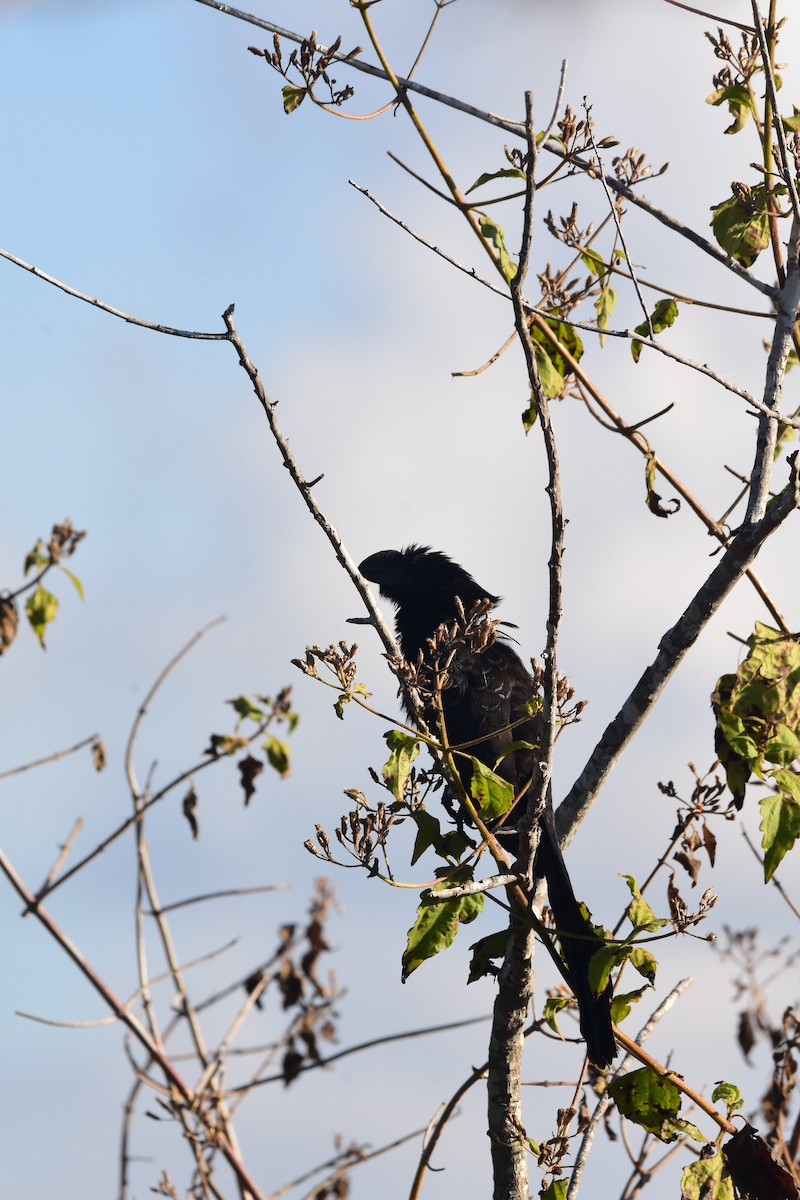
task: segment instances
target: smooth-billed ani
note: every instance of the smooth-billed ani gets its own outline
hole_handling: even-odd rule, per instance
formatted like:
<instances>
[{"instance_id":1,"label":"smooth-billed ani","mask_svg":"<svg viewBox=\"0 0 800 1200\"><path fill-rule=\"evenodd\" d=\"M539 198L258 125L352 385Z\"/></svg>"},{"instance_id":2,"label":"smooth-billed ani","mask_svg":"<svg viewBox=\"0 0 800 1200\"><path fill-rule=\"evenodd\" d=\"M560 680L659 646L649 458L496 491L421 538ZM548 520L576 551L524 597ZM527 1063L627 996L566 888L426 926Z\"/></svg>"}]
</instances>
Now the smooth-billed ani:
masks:
<instances>
[{"instance_id":1,"label":"smooth-billed ani","mask_svg":"<svg viewBox=\"0 0 800 1200\"><path fill-rule=\"evenodd\" d=\"M448 742L452 747L473 743L466 752L493 769L520 791L531 781L541 720L526 707L534 692L534 679L502 633L481 649L453 659L441 697ZM479 586L467 572L442 553L414 544L403 551L387 550L373 554L360 564L361 575L379 585L380 594L396 606L396 631L404 658L411 663L429 660L432 652L429 641L442 623L450 625L459 618L458 600L466 613L480 600L493 607L501 599ZM589 960L602 943L579 908L556 836L551 800L549 796L540 819L541 833L535 864L535 878L544 878L571 986L578 1003L580 1026L590 1060L601 1069L609 1065L617 1052L610 1017L611 986L598 996L593 994L588 977ZM463 784L469 790L471 768L468 759L460 755L455 758ZM519 821L526 802L523 798L512 813ZM527 743L534 748L523 746L504 754L513 741ZM507 727L524 718L512 731ZM509 834L501 839L507 847Z\"/></svg>"}]
</instances>

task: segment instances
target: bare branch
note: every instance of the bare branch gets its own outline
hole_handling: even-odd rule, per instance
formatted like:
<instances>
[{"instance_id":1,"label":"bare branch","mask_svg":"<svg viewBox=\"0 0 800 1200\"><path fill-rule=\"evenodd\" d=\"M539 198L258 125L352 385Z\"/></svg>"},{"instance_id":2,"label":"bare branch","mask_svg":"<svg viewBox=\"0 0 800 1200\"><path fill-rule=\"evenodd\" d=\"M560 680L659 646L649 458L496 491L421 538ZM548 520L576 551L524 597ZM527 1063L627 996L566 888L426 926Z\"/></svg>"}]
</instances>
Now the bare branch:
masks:
<instances>
[{"instance_id":1,"label":"bare branch","mask_svg":"<svg viewBox=\"0 0 800 1200\"><path fill-rule=\"evenodd\" d=\"M720 25L726 25L747 33L753 33L754 31L752 27L734 20L728 17L722 17L695 7L679 0L663 0L668 4L704 18L711 20Z\"/></svg>"},{"instance_id":2,"label":"bare branch","mask_svg":"<svg viewBox=\"0 0 800 1200\"><path fill-rule=\"evenodd\" d=\"M791 480L770 504L761 520L744 526L733 539L709 577L702 585L676 623L662 638L654 661L644 672L617 715L608 726L591 755L583 771L556 812L556 822L562 846L568 844L620 755L643 722L677 667L770 535L800 506L800 483L796 452L790 458Z\"/></svg>"},{"instance_id":3,"label":"bare branch","mask_svg":"<svg viewBox=\"0 0 800 1200\"><path fill-rule=\"evenodd\" d=\"M74 963L106 1003L110 1010L129 1030L161 1070L170 1087L175 1089L189 1109L194 1109L195 1097L170 1060L166 1057L147 1031L116 996L83 955L40 904L18 874L4 852L0 848L0 868L26 906L26 911L32 911L53 939ZM264 1200L264 1196L237 1155L225 1135L199 1107L195 1116L204 1125L209 1120L208 1136L220 1150L242 1185L252 1193L253 1200Z\"/></svg>"},{"instance_id":4,"label":"bare branch","mask_svg":"<svg viewBox=\"0 0 800 1200\"><path fill-rule=\"evenodd\" d=\"M508 120L418 83L410 78L397 76L397 82L404 91L418 94L509 132L519 135L522 127L519 122ZM199 3L274 34L300 45L306 40L304 36L259 17L215 0L195 0ZM344 52L331 56L331 61L344 62L351 69L388 82L390 77L384 70L358 58L348 59ZM328 54L328 47L316 41L315 50L319 53Z\"/></svg>"},{"instance_id":5,"label":"bare branch","mask_svg":"<svg viewBox=\"0 0 800 1200\"><path fill-rule=\"evenodd\" d=\"M789 193L795 225L800 224L800 205L794 176L786 143L777 97L777 91L770 53L765 39L763 20L760 13L757 0L751 0L756 34L767 84L767 93L770 103L773 126L779 149L781 176Z\"/></svg>"},{"instance_id":6,"label":"bare branch","mask_svg":"<svg viewBox=\"0 0 800 1200\"><path fill-rule=\"evenodd\" d=\"M771 298L775 295L774 287L758 279L712 243L683 222L660 209L613 176L604 176L608 187L693 244L745 282ZM524 140L525 136L525 123L505 119L403 77L395 76L396 85L403 92L414 92L499 128ZM299 44L305 40L303 36L255 16L214 0L195 0L198 2L235 18L277 34ZM384 70L354 58L347 66L375 77L391 81L390 76ZM590 162L573 156L569 161L572 166L593 176L597 172ZM563 151L551 141L544 143L544 149L564 159ZM316 42L316 50L325 54L328 47ZM346 55L334 55L334 61L343 61Z\"/></svg>"},{"instance_id":7,"label":"bare branch","mask_svg":"<svg viewBox=\"0 0 800 1200\"><path fill-rule=\"evenodd\" d=\"M150 322L119 310L70 286L0 247L0 256L66 293L130 324L155 331L162 334L190 339L219 341L226 340L227 335L223 333L189 331Z\"/></svg>"},{"instance_id":8,"label":"bare branch","mask_svg":"<svg viewBox=\"0 0 800 1200\"><path fill-rule=\"evenodd\" d=\"M0 772L0 780L38 767L45 764L56 761L81 749L88 745L96 743L99 739L99 734L93 734L67 749L57 751L36 760Z\"/></svg>"},{"instance_id":9,"label":"bare branch","mask_svg":"<svg viewBox=\"0 0 800 1200\"><path fill-rule=\"evenodd\" d=\"M751 484L744 524L760 521L768 503L773 469L782 394L783 380L789 355L794 346L794 328L800 306L800 260L798 256L798 242L800 238L800 222L794 219L790 236L785 282L779 293L778 313L772 343L767 362L762 411L767 413L759 418L755 460L751 475Z\"/></svg>"},{"instance_id":10,"label":"bare branch","mask_svg":"<svg viewBox=\"0 0 800 1200\"><path fill-rule=\"evenodd\" d=\"M581 1184L583 1173L594 1138L601 1121L611 1102L610 1094L607 1088L596 1106L589 1123L585 1130L575 1162L567 1191L567 1200L576 1200ZM682 980L675 986L651 1015L634 1040L638 1046L642 1046L660 1021L694 981L687 977ZM626 1055L614 1071L614 1077L621 1077L629 1069L632 1059L632 1055Z\"/></svg>"},{"instance_id":11,"label":"bare branch","mask_svg":"<svg viewBox=\"0 0 800 1200\"><path fill-rule=\"evenodd\" d=\"M255 894L287 889L293 887L289 882L273 884L220 890L199 895L165 905L161 905L157 914L154 909L146 915L153 915L164 914L194 904L228 897Z\"/></svg>"},{"instance_id":12,"label":"bare branch","mask_svg":"<svg viewBox=\"0 0 800 1200\"><path fill-rule=\"evenodd\" d=\"M304 1063L300 1066L300 1073L328 1066L338 1060L377 1046L456 1029L484 1022L488 1019L485 1015L443 1024L375 1038L352 1046L317 1060ZM257 1079L245 1084L229 1088L225 1091L228 1096L246 1092L253 1088L272 1083L285 1081L282 1073Z\"/></svg>"}]
</instances>

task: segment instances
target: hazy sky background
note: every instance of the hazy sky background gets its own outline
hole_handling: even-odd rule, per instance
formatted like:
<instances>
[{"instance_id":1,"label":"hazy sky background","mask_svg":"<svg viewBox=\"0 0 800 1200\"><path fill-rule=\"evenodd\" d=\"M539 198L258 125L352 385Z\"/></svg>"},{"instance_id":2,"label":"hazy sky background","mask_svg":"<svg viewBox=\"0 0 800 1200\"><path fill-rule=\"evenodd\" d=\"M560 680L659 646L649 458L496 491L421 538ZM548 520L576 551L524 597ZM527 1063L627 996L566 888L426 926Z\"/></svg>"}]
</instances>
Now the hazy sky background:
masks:
<instances>
[{"instance_id":1,"label":"hazy sky background","mask_svg":"<svg viewBox=\"0 0 800 1200\"><path fill-rule=\"evenodd\" d=\"M305 105L289 118L282 113L279 78L246 50L271 36L190 0L0 3L3 247L78 289L149 321L215 332L229 303L306 477L326 476L314 491L354 557L419 540L448 551L505 602L526 654L544 647L548 515L541 441L520 428L527 383L517 348L476 378L451 378L486 361L509 335L511 308L412 241L347 184L353 178L434 243L483 272L487 265L452 211L386 158L387 148L430 179L432 172L402 113L367 122L343 121ZM118 321L0 261L3 427L0 467L0 585L17 588L25 551L67 514L89 534L71 564L86 586L82 604L66 579L55 581L62 607L43 654L26 628L3 661L1 771L101 732L108 746L109 770L96 776L86 754L2 782L3 847L31 887L40 885L76 816L86 821L79 848L86 852L129 813L122 755L134 713L160 669L197 629L221 614L227 618L170 677L142 729L136 766L159 786L200 758L210 733L231 730L227 698L293 686L299 713L290 780L264 778L246 811L232 762L197 777L201 839L192 843L176 795L155 811L147 828L163 902L214 888L292 881L292 890L187 909L173 923L182 962L241 935L237 948L193 973L198 998L270 955L279 923L303 918L319 866L301 846L317 822L331 830L346 807L344 787L370 787L367 765L381 765L385 725L354 711L339 725L328 694L289 666L306 645L353 638L360 603L282 468L263 416L229 346L163 337ZM417 78L485 109L519 119L525 88L533 88L539 127L551 113L562 58L569 58L568 102L590 102L598 130L671 169L643 190L655 203L708 234L709 210L759 155L752 133L723 138L728 114L704 104L716 65L704 21L655 0L461 0L446 10ZM645 509L643 459L571 402L555 406L568 526L562 667L589 708L561 743L556 792L561 797L670 626L710 569L713 545L688 510L661 522ZM100 1001L3 884L0 899L5 968L0 986L0 1053L5 1081L4 1183L19 1200L114 1196L121 1106L130 1082L119 1029L64 1030L20 1020L15 1009L70 1022L104 1016ZM669 841L675 814L656 782L690 792L689 760L706 769L714 759L708 693L738 659L728 629L744 637L766 613L746 581L718 615L611 779L568 854L580 893L603 923L614 924L628 894L618 872L645 877ZM425 1124L485 1054L486 1025L386 1048L251 1098L238 1125L247 1162L266 1193L333 1153L333 1135L377 1145ZM413 893L385 889L356 871L330 871L342 905L329 930L340 985L340 1044L490 1011L492 986L465 987L469 943L493 926L463 931L455 948L400 987L400 957L414 910ZM736 489L723 464L748 472L754 421L735 397L651 354L633 368L627 343L608 341L602 353L587 339L588 369L616 409L633 423L674 401L672 413L648 429L655 449L717 515ZM658 993L630 1023L633 1029L683 975L699 981L650 1041L700 1088L731 1075L754 1106L766 1082L766 1059L749 1068L730 1047L736 1020L728 971L700 940L662 943ZM121 996L135 991L133 842L123 839L52 899L52 912ZM631 257L650 280L717 302L766 311L763 297L634 210L625 226ZM737 827L718 822L719 865L700 879L721 895L710 929L761 924L767 944L795 930L774 889L765 889ZM760 394L770 324L684 307L668 343ZM441 1144L424 1193L433 1200L490 1186L483 1093L474 1089ZM504 134L438 106L419 107L452 172L463 186L504 164ZM348 48L365 40L348 4L258 0L258 15ZM165 1167L181 1188L189 1161L174 1127L137 1118L132 1195L145 1197ZM429 0L386 1L370 10L397 70L407 70L433 11ZM538 194L534 273L565 258L540 221L579 200L583 223L608 211L599 187L582 180ZM764 551L758 570L796 627L799 577L796 523ZM407 1194L418 1145L354 1172L352 1196ZM359 629L361 674L385 711L397 704L373 634ZM800 22L786 4L784 110L799 100ZM526 1063L528 1078L572 1077L580 1052L537 1047ZM245 1035L248 1045L278 1036L284 1020L272 996ZM368 112L387 99L384 88L358 75L350 111ZM549 1137L552 1094L530 1099L529 1136ZM623 1165L600 1144L587 1188ZM394 866L400 879L424 878L399 837ZM614 324L625 329L641 317L624 284ZM652 1200L675 1194L677 1166L650 1184ZM798 998L795 978L776 990L775 1011ZM725 15L749 20L749 2L726 0ZM519 219L510 208L500 218L514 247ZM536 998L552 979L544 963ZM651 901L665 911L664 882Z\"/></svg>"}]
</instances>

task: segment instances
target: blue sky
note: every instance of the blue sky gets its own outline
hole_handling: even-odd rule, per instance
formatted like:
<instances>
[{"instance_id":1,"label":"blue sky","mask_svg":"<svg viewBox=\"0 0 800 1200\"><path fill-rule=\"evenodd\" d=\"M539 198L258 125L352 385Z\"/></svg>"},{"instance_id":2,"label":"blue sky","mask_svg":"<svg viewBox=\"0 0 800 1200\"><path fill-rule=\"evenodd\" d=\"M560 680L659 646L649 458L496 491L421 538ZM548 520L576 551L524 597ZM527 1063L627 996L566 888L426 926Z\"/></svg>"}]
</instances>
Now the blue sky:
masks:
<instances>
[{"instance_id":1,"label":"blue sky","mask_svg":"<svg viewBox=\"0 0 800 1200\"><path fill-rule=\"evenodd\" d=\"M325 473L315 492L356 560L379 548L426 540L448 551L505 601L527 654L542 652L547 534L542 447L519 425L526 392L522 361L512 348L493 369L469 380L451 377L486 361L510 332L510 308L404 236L347 184L353 178L434 243L484 270L455 215L386 158L387 148L427 175L425 156L399 114L364 123L340 120L305 106L288 118L280 106L280 80L245 48L269 37L190 0L0 4L2 247L86 293L153 322L217 332L228 303L307 478ZM343 807L342 788L368 785L367 764L381 764L383 725L353 712L340 727L324 693L288 665L309 644L349 638L360 604L284 472L248 383L228 345L167 338L124 324L0 261L3 433L0 449L0 585L16 588L25 551L65 514L90 533L72 563L86 586L84 603L60 581L61 610L43 654L27 629L2 662L2 771L100 731L108 744L109 770L96 776L84 755L3 782L4 848L32 887L41 882L76 816L83 816L85 852L130 811L121 758L135 710L164 663L209 619L227 617L170 678L143 727L137 769L162 783L200 757L210 733L226 731L229 697L294 684L299 723L290 780L265 780L245 812L232 765L199 776L201 841L191 843L176 801L154 813L148 832L164 900L213 887L292 881L293 890L189 911L174 923L184 961L241 933L228 959L202 970L199 994L271 949L277 924L303 915L318 866L301 847L316 822L333 828ZM704 105L715 64L701 21L660 3L518 0L462 0L448 8L418 78L482 107L518 117L526 87L549 117L562 58L569 58L567 96L576 109L587 95L601 136L613 134L671 170L646 190L653 201L707 233L710 208L757 155L754 141L721 137L725 114ZM642 461L570 403L556 406L569 525L562 666L589 704L582 724L564 739L557 780L562 793L711 564L709 540L687 511L661 522L645 511ZM102 1016L101 1004L2 885L0 918L7 967L0 988L0 1046L9 1096L5 1177L17 1197L108 1195L116 1180L120 1107L129 1081L118 1029L60 1030L20 1020L15 1009L73 1022ZM737 657L727 629L746 636L763 612L743 583L683 667L569 851L585 899L608 925L625 902L619 871L645 874L665 845L674 821L656 781L690 786L685 763L712 761L709 691ZM242 1110L246 1158L267 1192L331 1153L334 1134L378 1144L426 1122L484 1053L482 1027L345 1062L282 1093L267 1089ZM342 906L331 933L341 985L341 1043L489 1011L491 987L464 988L467 941L400 988L399 959L414 903L351 872L333 873ZM633 369L627 345L609 343L591 369L616 408L634 422L674 400L676 409L650 430L657 450L717 513L732 495L723 462L748 471L753 423L735 398L651 355ZM121 842L52 900L53 913L122 995L134 990L132 844ZM685 1035L702 1084L734 1068L755 1097L764 1079L706 1033L710 1020L730 1038L736 1010L717 1016L713 993L729 985L700 942L665 947L662 991L687 972L702 981L653 1044L664 1055ZM763 309L762 299L638 213L626 222L632 259L656 281L719 302ZM669 343L759 393L769 325L685 309ZM764 889L735 829L725 827L719 869L702 882L720 890L719 922L789 928L778 900ZM428 104L420 109L461 184L504 165L502 134ZM430 1197L487 1177L482 1100L474 1095L443 1145ZM365 39L348 5L261 1L259 15L348 47ZM173 1128L139 1120L132 1195L145 1195L163 1166L183 1180L187 1158ZM371 10L399 69L406 69L431 13L428 2L384 3ZM411 1150L355 1173L352 1195L403 1194L415 1158ZM767 547L760 570L792 621L800 577L786 539ZM362 673L385 711L396 703L375 639L360 630ZM386 98L380 85L357 77L353 111L370 111ZM565 184L539 197L539 215L568 210L573 194ZM538 223L535 271L563 259ZM581 210L603 219L604 196L582 182ZM792 12L781 58L798 63L800 35ZM268 1006L251 1040L275 1037L281 1016ZM546 1136L547 1103L532 1104L531 1135ZM639 321L633 297L622 295L617 324ZM797 66L788 67L783 93L798 98ZM730 2L729 14L748 20L750 4Z\"/></svg>"}]
</instances>

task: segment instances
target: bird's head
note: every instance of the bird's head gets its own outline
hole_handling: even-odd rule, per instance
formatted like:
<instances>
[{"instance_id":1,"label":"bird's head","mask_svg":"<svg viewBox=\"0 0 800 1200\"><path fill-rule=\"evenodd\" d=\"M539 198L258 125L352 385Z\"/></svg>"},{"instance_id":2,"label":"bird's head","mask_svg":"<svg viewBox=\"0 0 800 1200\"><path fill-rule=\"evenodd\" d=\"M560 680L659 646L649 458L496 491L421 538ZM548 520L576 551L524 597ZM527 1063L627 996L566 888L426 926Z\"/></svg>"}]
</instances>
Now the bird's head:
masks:
<instances>
[{"instance_id":1,"label":"bird's head","mask_svg":"<svg viewBox=\"0 0 800 1200\"><path fill-rule=\"evenodd\" d=\"M458 616L457 597L467 612L478 600L487 599L494 605L501 599L477 584L473 577L446 555L425 546L412 545L402 550L382 550L368 557L360 565L359 570L366 579L377 584L382 596L393 603L397 609L396 625L404 655L408 658L416 654L427 638L431 637L440 624L454 620Z\"/></svg>"}]
</instances>

